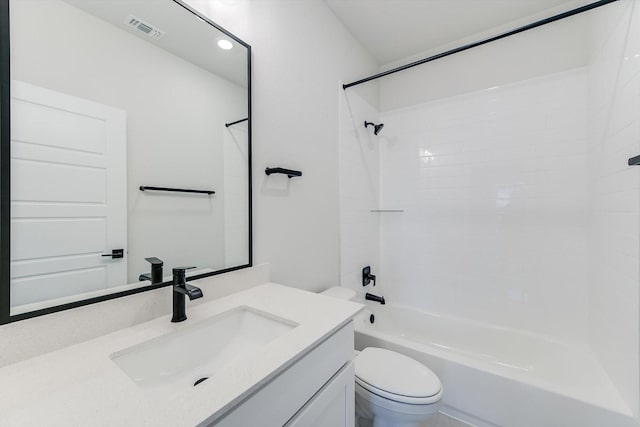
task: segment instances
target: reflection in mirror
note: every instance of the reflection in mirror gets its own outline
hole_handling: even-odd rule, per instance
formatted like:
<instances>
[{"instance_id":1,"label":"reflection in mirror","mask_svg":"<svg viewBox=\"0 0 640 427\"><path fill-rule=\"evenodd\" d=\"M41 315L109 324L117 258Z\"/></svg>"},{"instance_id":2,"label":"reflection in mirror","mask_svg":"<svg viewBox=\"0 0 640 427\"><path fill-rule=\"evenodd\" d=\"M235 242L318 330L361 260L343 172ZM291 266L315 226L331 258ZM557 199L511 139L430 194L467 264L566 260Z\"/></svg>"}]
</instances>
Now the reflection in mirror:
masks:
<instances>
[{"instance_id":1,"label":"reflection in mirror","mask_svg":"<svg viewBox=\"0 0 640 427\"><path fill-rule=\"evenodd\" d=\"M197 265L196 276L250 265L250 212L249 195L250 119L249 95L249 46L222 31L173 0L10 0L11 134L11 182L10 303L12 315L150 285L152 265L144 259L156 257L163 262L165 281L174 266ZM170 189L201 190L205 192L166 191ZM140 187L163 187L160 192Z\"/></svg>"}]
</instances>

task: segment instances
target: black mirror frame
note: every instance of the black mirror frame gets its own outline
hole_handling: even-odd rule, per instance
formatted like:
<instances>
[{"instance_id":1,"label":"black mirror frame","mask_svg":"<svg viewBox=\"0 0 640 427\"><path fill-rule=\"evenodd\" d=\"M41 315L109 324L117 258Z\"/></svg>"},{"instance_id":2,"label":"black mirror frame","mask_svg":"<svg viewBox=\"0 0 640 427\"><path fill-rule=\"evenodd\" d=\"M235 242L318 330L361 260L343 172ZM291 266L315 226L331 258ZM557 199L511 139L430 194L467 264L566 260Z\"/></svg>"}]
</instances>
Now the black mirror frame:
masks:
<instances>
[{"instance_id":1,"label":"black mirror frame","mask_svg":"<svg viewBox=\"0 0 640 427\"><path fill-rule=\"evenodd\" d=\"M10 211L11 207L10 182L10 148L11 142L10 117L10 17L9 0L0 0L0 325L83 306L143 292L171 285L171 281L101 296L45 308L11 316L10 311L10 234L11 218ZM229 37L247 49L248 115L248 236L248 263L246 264L189 277L190 281L251 267L253 264L253 256L252 183L252 110L251 99L252 87L251 46L180 0L171 0Z\"/></svg>"}]
</instances>

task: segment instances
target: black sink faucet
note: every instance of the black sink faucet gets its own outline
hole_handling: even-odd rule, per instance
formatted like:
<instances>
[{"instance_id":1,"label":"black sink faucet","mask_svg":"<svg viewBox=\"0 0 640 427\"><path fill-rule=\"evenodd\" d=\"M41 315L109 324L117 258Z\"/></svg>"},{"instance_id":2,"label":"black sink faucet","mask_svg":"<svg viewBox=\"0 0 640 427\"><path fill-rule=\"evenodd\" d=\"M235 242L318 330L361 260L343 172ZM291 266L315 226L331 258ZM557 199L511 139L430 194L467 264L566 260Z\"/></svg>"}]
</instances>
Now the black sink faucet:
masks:
<instances>
[{"instance_id":1,"label":"black sink faucet","mask_svg":"<svg viewBox=\"0 0 640 427\"><path fill-rule=\"evenodd\" d=\"M378 302L383 305L385 305L386 304L385 299L383 296L378 296L370 293L366 293L365 298L367 300Z\"/></svg>"},{"instance_id":2,"label":"black sink faucet","mask_svg":"<svg viewBox=\"0 0 640 427\"><path fill-rule=\"evenodd\" d=\"M173 269L173 311L172 322L180 322L187 319L186 312L185 294L191 300L203 297L202 290L199 288L186 283L186 270L191 269L196 267L178 267Z\"/></svg>"},{"instance_id":3,"label":"black sink faucet","mask_svg":"<svg viewBox=\"0 0 640 427\"><path fill-rule=\"evenodd\" d=\"M151 281L151 284L158 284L163 282L163 261L156 257L152 257L150 258L145 258L145 260L151 263L151 270L150 274L141 274L139 277L139 281L144 281L146 280Z\"/></svg>"}]
</instances>

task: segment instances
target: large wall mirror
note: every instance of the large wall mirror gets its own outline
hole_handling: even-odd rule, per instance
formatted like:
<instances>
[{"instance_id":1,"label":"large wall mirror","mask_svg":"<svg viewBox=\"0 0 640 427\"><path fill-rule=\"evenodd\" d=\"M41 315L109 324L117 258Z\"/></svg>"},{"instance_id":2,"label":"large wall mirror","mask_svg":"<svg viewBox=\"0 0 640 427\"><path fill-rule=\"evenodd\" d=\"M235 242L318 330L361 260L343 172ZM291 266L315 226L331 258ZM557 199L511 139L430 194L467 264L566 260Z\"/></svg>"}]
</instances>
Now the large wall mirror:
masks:
<instances>
[{"instance_id":1,"label":"large wall mirror","mask_svg":"<svg viewBox=\"0 0 640 427\"><path fill-rule=\"evenodd\" d=\"M153 258L163 261L165 286L174 266L195 266L190 275L194 279L251 266L251 194L250 46L177 0L1 0L2 136L0 157L1 223L1 261L0 323L17 320L163 286L150 276Z\"/></svg>"}]
</instances>

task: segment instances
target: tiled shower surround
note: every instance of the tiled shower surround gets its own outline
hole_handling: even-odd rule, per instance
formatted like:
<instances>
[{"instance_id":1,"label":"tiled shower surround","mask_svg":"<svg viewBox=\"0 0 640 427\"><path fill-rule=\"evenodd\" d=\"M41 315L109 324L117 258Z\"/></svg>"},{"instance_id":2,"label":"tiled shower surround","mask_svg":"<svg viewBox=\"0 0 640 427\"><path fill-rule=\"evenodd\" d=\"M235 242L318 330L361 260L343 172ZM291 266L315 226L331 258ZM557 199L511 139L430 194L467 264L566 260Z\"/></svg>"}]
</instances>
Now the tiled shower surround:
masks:
<instances>
[{"instance_id":1,"label":"tiled shower surround","mask_svg":"<svg viewBox=\"0 0 640 427\"><path fill-rule=\"evenodd\" d=\"M357 273L367 260L376 267L379 283L374 291L389 301L432 312L538 335L594 353L633 414L638 414L638 381L640 249L640 166L628 167L626 159L640 154L640 5L624 0L586 15L583 23L571 24L585 32L578 39L584 56L579 66L558 66L557 72L546 72L534 78L513 76L507 83L459 94L453 82L443 82L455 95L417 104L410 95L388 89L436 83L415 71L393 77L411 80L381 91L381 97L393 96L391 103L382 98L379 105L394 105L392 110L378 112L363 101L355 91L347 92L343 101L340 142L341 202L341 284L362 291ZM522 44L494 45L486 53L504 72L511 49L524 49L537 34L532 30ZM357 128L363 114L386 125L378 137ZM404 210L403 212L371 213L376 208ZM439 65L446 76L446 57ZM397 108L404 96L407 100L402 108Z\"/></svg>"},{"instance_id":2,"label":"tiled shower surround","mask_svg":"<svg viewBox=\"0 0 640 427\"><path fill-rule=\"evenodd\" d=\"M636 1L622 1L618 8L604 8L594 26L591 58L589 66L589 108L591 221L590 228L591 246L589 293L589 343L612 380L636 416L639 402L638 379L640 335L639 325L640 241L640 166L628 167L626 159L640 154L640 4Z\"/></svg>"},{"instance_id":3,"label":"tiled shower surround","mask_svg":"<svg viewBox=\"0 0 640 427\"><path fill-rule=\"evenodd\" d=\"M428 310L573 339L586 337L587 295L586 282L588 211L587 76L585 70L577 70L432 102L407 109L382 114L386 135L380 142L382 206L403 209L404 213L381 214L381 270L390 286L386 290L389 299ZM566 316L566 307L571 307L572 315Z\"/></svg>"}]
</instances>

